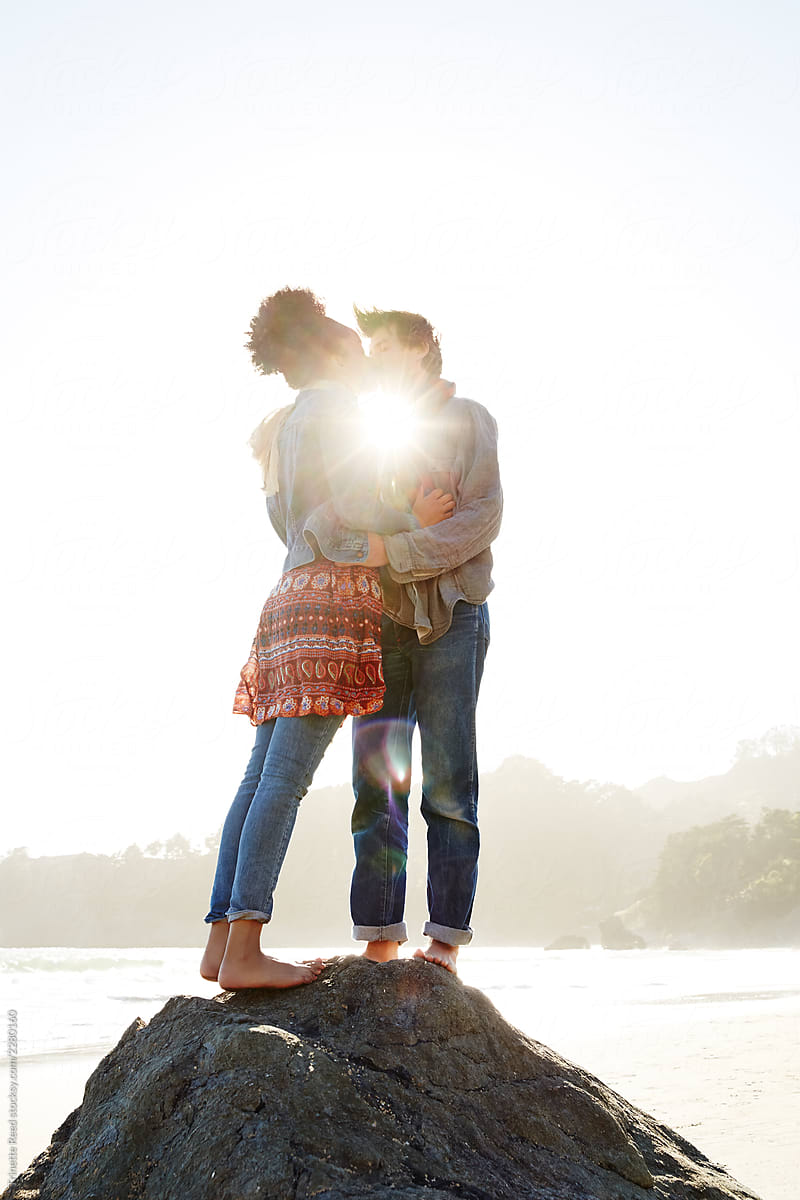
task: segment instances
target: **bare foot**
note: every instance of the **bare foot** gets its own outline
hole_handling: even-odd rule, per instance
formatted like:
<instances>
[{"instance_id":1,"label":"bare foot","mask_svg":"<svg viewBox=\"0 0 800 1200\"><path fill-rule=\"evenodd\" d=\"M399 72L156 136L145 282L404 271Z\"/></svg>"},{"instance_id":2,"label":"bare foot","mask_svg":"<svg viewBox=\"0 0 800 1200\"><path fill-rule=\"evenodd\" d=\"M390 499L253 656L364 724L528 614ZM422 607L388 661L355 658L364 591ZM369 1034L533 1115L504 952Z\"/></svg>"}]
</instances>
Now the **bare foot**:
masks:
<instances>
[{"instance_id":1,"label":"bare foot","mask_svg":"<svg viewBox=\"0 0 800 1200\"><path fill-rule=\"evenodd\" d=\"M379 940L368 942L362 956L376 962L386 962L398 959L399 941Z\"/></svg>"},{"instance_id":2,"label":"bare foot","mask_svg":"<svg viewBox=\"0 0 800 1200\"><path fill-rule=\"evenodd\" d=\"M227 990L246 988L287 988L313 982L319 975L323 968L322 959L316 959L309 965L297 962L289 962L276 959L259 951L247 957L229 962L226 956L219 970L218 980L221 987Z\"/></svg>"},{"instance_id":3,"label":"bare foot","mask_svg":"<svg viewBox=\"0 0 800 1200\"><path fill-rule=\"evenodd\" d=\"M213 922L210 927L207 944L200 965L200 973L203 978L212 981L217 981L219 969L225 953L228 935L228 922L226 918L225 920Z\"/></svg>"},{"instance_id":4,"label":"bare foot","mask_svg":"<svg viewBox=\"0 0 800 1200\"><path fill-rule=\"evenodd\" d=\"M232 990L243 988L287 988L313 982L321 972L324 965L321 958L316 958L307 963L281 961L263 953L260 948L262 921L241 918L231 922L224 956L219 969L218 982L222 988Z\"/></svg>"},{"instance_id":5,"label":"bare foot","mask_svg":"<svg viewBox=\"0 0 800 1200\"><path fill-rule=\"evenodd\" d=\"M437 964L457 975L456 963L459 947L432 939L427 949L420 948L415 951L413 957L423 959Z\"/></svg>"}]
</instances>

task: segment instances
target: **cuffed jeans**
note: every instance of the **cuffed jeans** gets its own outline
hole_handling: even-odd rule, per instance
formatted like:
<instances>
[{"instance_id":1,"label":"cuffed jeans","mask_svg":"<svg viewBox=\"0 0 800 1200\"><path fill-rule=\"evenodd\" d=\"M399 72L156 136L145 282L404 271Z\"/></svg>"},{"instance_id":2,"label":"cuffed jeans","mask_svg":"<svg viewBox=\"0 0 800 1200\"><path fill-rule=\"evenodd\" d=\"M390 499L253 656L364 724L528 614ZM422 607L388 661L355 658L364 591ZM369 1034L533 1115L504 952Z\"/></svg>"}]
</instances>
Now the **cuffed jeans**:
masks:
<instances>
[{"instance_id":1,"label":"cuffed jeans","mask_svg":"<svg viewBox=\"0 0 800 1200\"><path fill-rule=\"evenodd\" d=\"M458 601L454 608L451 628L431 645L421 645L415 631L382 617L382 655L386 693L382 710L373 716L353 719L353 785L356 799L351 823L356 859L351 885L351 910L354 940L408 940L404 919L412 736L415 724L419 724L422 755L422 814L427 824L428 865L427 892L429 918L423 934L452 945L465 945L473 938L470 923L476 887L479 840L477 817L478 781L476 750L475 711L489 637L488 606Z\"/></svg>"},{"instance_id":2,"label":"cuffed jeans","mask_svg":"<svg viewBox=\"0 0 800 1200\"><path fill-rule=\"evenodd\" d=\"M259 725L248 765L223 827L209 909L205 923L243 918L268 922L272 917L274 891L294 826L300 801L310 786L314 773L334 735L343 722L344 717L311 714L301 717L279 717Z\"/></svg>"}]
</instances>

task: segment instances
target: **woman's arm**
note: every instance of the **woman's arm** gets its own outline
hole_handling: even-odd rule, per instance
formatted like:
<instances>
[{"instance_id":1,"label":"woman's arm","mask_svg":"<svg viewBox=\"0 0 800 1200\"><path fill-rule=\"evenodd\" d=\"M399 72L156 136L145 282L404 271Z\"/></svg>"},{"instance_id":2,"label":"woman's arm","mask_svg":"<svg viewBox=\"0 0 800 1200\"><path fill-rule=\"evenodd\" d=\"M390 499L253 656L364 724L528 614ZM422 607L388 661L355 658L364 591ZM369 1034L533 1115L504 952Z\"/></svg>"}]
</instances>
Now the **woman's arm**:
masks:
<instances>
[{"instance_id":1,"label":"woman's arm","mask_svg":"<svg viewBox=\"0 0 800 1200\"><path fill-rule=\"evenodd\" d=\"M321 462L330 493L330 503L343 524L353 530L368 530L384 534L410 532L422 527L413 511L402 511L387 503L381 498L374 452L365 444L356 405L345 397L333 396L328 393L319 413L317 423Z\"/></svg>"},{"instance_id":2,"label":"woman's arm","mask_svg":"<svg viewBox=\"0 0 800 1200\"><path fill-rule=\"evenodd\" d=\"M279 493L273 493L266 497L268 515L272 525L278 535L284 544L288 545L286 525L286 518L280 500Z\"/></svg>"},{"instance_id":3,"label":"woman's arm","mask_svg":"<svg viewBox=\"0 0 800 1200\"><path fill-rule=\"evenodd\" d=\"M450 493L443 493L441 489L435 489L426 496L422 485L419 486L412 509L422 528L437 524L453 515L455 501ZM367 532L368 553L363 562L364 566L379 567L389 564L383 536L376 532Z\"/></svg>"},{"instance_id":4,"label":"woman's arm","mask_svg":"<svg viewBox=\"0 0 800 1200\"><path fill-rule=\"evenodd\" d=\"M385 535L422 530L452 515L455 501L438 488L425 497L421 487L409 508L404 511L382 501L374 455L365 444L355 403L345 395L336 396L326 393L314 407L313 419L319 443L319 460L325 475L330 498L308 515L304 524L304 536L314 549L333 561L372 563L370 556L380 553L375 543L371 551L367 535Z\"/></svg>"}]
</instances>

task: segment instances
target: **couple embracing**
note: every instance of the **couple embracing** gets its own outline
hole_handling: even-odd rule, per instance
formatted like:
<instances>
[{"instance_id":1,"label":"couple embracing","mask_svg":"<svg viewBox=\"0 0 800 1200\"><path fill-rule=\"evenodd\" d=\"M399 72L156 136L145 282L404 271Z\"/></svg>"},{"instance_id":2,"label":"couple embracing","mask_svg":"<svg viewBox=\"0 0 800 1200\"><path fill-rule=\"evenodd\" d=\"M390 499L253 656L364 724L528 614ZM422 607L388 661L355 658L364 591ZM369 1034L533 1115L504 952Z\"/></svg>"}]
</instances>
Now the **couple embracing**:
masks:
<instances>
[{"instance_id":1,"label":"couple embracing","mask_svg":"<svg viewBox=\"0 0 800 1200\"><path fill-rule=\"evenodd\" d=\"M490 630L486 598L492 586L490 545L499 530L502 510L495 421L482 405L455 395L455 385L442 379L439 340L427 319L407 312L355 309L359 327L371 343L368 361L358 332L327 317L323 303L307 290L285 288L264 300L250 326L248 349L259 372L280 373L297 394L294 402L262 422L250 440L263 472L269 519L287 548L282 577L267 599L235 694L233 712L248 715L257 732L247 768L224 823L206 923L211 926L200 974L225 988L286 987L312 982L323 969L322 959L287 963L261 952L261 927L272 919L273 895L300 805L328 745L348 714L353 718L354 867L350 895L354 940L367 943L363 955L381 963L397 957L408 936L404 919L412 733L419 726L422 758L422 812L428 828L427 945L415 955L455 972L458 948L470 942L479 848L475 710ZM405 400L390 411L383 446L370 448L363 439L357 396L368 384Z\"/></svg>"}]
</instances>

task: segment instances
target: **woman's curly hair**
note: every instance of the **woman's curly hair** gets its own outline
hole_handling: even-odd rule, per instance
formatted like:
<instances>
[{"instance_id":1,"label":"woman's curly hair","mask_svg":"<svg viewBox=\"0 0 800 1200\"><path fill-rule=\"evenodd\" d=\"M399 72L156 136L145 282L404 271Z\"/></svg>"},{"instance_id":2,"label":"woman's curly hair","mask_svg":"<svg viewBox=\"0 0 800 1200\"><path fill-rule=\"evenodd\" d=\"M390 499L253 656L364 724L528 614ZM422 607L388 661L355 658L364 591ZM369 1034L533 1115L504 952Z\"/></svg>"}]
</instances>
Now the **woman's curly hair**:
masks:
<instances>
[{"instance_id":1,"label":"woman's curly hair","mask_svg":"<svg viewBox=\"0 0 800 1200\"><path fill-rule=\"evenodd\" d=\"M285 287L262 301L257 314L250 322L249 337L245 345L251 355L255 367L263 374L285 373L287 360L291 363L294 373L300 368L302 373L314 371L321 358L335 350L340 336L337 332L336 323L326 316L324 303L309 290Z\"/></svg>"}]
</instances>

